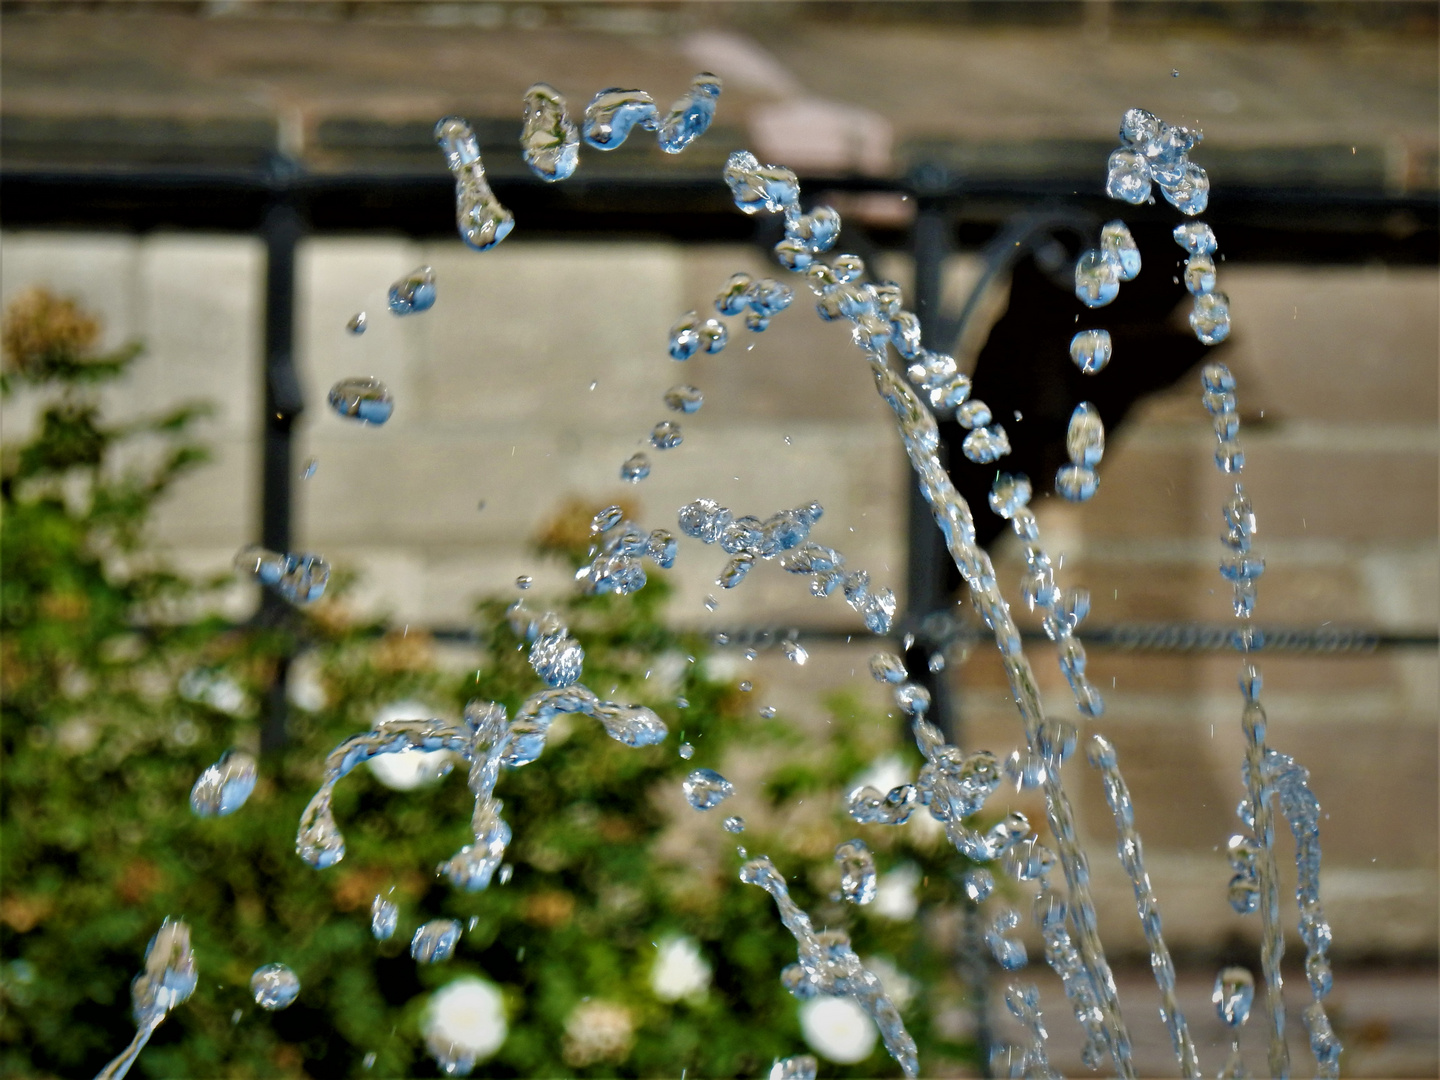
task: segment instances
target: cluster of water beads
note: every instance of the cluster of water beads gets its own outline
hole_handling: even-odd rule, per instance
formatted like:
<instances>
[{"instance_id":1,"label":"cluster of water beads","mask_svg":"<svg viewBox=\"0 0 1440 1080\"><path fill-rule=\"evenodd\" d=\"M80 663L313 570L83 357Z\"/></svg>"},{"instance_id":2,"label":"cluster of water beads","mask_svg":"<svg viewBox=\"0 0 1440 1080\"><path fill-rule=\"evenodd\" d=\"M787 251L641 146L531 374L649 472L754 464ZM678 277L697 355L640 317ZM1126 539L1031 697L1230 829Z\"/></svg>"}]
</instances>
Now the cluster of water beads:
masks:
<instances>
[{"instance_id":1,"label":"cluster of water beads","mask_svg":"<svg viewBox=\"0 0 1440 1080\"><path fill-rule=\"evenodd\" d=\"M190 928L185 922L166 918L147 946L144 960L145 968L131 983L132 1010L137 1029L131 1043L96 1075L96 1080L122 1080L150 1038L171 1010L192 996L198 981L198 970L190 942Z\"/></svg>"},{"instance_id":2,"label":"cluster of water beads","mask_svg":"<svg viewBox=\"0 0 1440 1080\"><path fill-rule=\"evenodd\" d=\"M1196 221L1183 223L1174 229L1173 236L1177 244L1188 253L1184 273L1185 286L1194 298L1189 322L1198 340L1208 345L1216 344L1226 339L1230 331L1229 299L1225 294L1215 291L1217 280L1215 263L1213 257L1217 244L1213 230L1205 223Z\"/></svg>"},{"instance_id":3,"label":"cluster of water beads","mask_svg":"<svg viewBox=\"0 0 1440 1080\"><path fill-rule=\"evenodd\" d=\"M330 571L329 565L321 556L309 553L293 554L280 554L253 544L241 550L235 557L234 564L237 570L272 590L292 604L303 605L320 599L327 585Z\"/></svg>"},{"instance_id":4,"label":"cluster of water beads","mask_svg":"<svg viewBox=\"0 0 1440 1080\"><path fill-rule=\"evenodd\" d=\"M250 754L239 749L230 749L223 753L218 761L204 770L191 788L190 801L192 812L198 817L226 816L235 812L248 800L256 785L258 775L256 759Z\"/></svg>"},{"instance_id":5,"label":"cluster of water beads","mask_svg":"<svg viewBox=\"0 0 1440 1080\"><path fill-rule=\"evenodd\" d=\"M712 354L722 351L728 341L728 331L724 324L713 318L701 320L697 311L689 311L671 327L669 338L669 351L672 358L678 361L688 360L703 348L705 352Z\"/></svg>"},{"instance_id":6,"label":"cluster of water beads","mask_svg":"<svg viewBox=\"0 0 1440 1080\"><path fill-rule=\"evenodd\" d=\"M468 122L461 118L452 116L439 121L434 130L435 139L455 180L457 230L462 240L473 249L484 252L504 239L514 227L514 216L498 200L488 184L476 137Z\"/></svg>"},{"instance_id":7,"label":"cluster of water beads","mask_svg":"<svg viewBox=\"0 0 1440 1080\"><path fill-rule=\"evenodd\" d=\"M665 529L656 529L647 534L632 522L623 518L623 510L618 506L611 506L599 512L592 521L591 532L599 541L591 549L591 562L577 571L576 578L582 591L591 594L614 593L625 596L644 587L648 579L641 560L647 558L663 569L673 567L678 548L674 536Z\"/></svg>"},{"instance_id":8,"label":"cluster of water beads","mask_svg":"<svg viewBox=\"0 0 1440 1080\"><path fill-rule=\"evenodd\" d=\"M1091 610L1089 592L1081 588L1061 590L1055 580L1053 563L1040 543L1038 522L1029 505L1033 490L1029 481L1023 474L998 473L988 499L992 511L1011 523L1012 529L1024 544L1026 571L1021 582L1022 598L1030 610L1040 609L1046 613L1041 625L1049 638L1056 642L1059 665L1071 688L1079 711L1089 717L1099 717L1104 711L1103 697L1086 676L1087 657L1083 646L1073 633ZM1030 748L1022 787L1039 786L1043 781L1043 770L1036 772L1037 752Z\"/></svg>"},{"instance_id":9,"label":"cluster of water beads","mask_svg":"<svg viewBox=\"0 0 1440 1080\"><path fill-rule=\"evenodd\" d=\"M863 966L844 933L832 930L817 934L809 917L791 900L785 880L768 857L762 855L745 863L740 870L740 881L762 887L774 898L782 923L794 937L798 947L798 961L781 972L782 983L797 999L806 1000L821 994L849 997L869 1015L879 1029L883 1043L906 1077L917 1077L919 1068L915 1042L906 1030L899 1013L877 977Z\"/></svg>"},{"instance_id":10,"label":"cluster of water beads","mask_svg":"<svg viewBox=\"0 0 1440 1080\"><path fill-rule=\"evenodd\" d=\"M682 789L687 801L694 810L707 811L719 805L733 795L735 790L734 785L721 774L709 769L701 768L691 772L682 783Z\"/></svg>"},{"instance_id":11,"label":"cluster of water beads","mask_svg":"<svg viewBox=\"0 0 1440 1080\"><path fill-rule=\"evenodd\" d=\"M1209 180L1203 168L1188 160L1188 154L1204 135L1200 130L1166 123L1145 109L1131 108L1122 117L1119 136L1122 145L1110 155L1107 167L1106 191L1113 198L1136 205L1153 202L1151 182L1159 185L1165 199L1186 215L1193 216L1203 212L1208 202Z\"/></svg>"},{"instance_id":12,"label":"cluster of water beads","mask_svg":"<svg viewBox=\"0 0 1440 1080\"><path fill-rule=\"evenodd\" d=\"M1115 821L1119 859L1129 878L1135 895L1137 910L1150 955L1150 964L1161 994L1160 1015L1171 1037L1174 1052L1184 1077L1194 1078L1200 1075L1196 1048L1175 995L1175 967L1163 938L1159 905L1144 863L1141 837L1135 826L1133 806L1127 786L1119 770L1116 750L1102 735L1094 734L1086 754L1089 763L1101 773L1106 800Z\"/></svg>"},{"instance_id":13,"label":"cluster of water beads","mask_svg":"<svg viewBox=\"0 0 1440 1080\"><path fill-rule=\"evenodd\" d=\"M1057 469L1055 490L1069 501L1082 502L1092 498L1098 488L1098 476L1095 471L1104 453L1104 427L1097 408L1088 402L1082 402L1073 411L1067 430L1066 445L1070 463Z\"/></svg>"},{"instance_id":14,"label":"cluster of water beads","mask_svg":"<svg viewBox=\"0 0 1440 1080\"><path fill-rule=\"evenodd\" d=\"M391 284L388 293L388 305L393 314L400 316L423 313L433 307L437 297L434 271L428 266L422 266Z\"/></svg>"},{"instance_id":15,"label":"cluster of water beads","mask_svg":"<svg viewBox=\"0 0 1440 1080\"><path fill-rule=\"evenodd\" d=\"M394 402L389 390L381 380L373 377L351 377L339 381L332 386L327 398L328 403L333 411L343 418L357 420L366 424L382 425L392 416L394 408Z\"/></svg>"},{"instance_id":16,"label":"cluster of water beads","mask_svg":"<svg viewBox=\"0 0 1440 1080\"><path fill-rule=\"evenodd\" d=\"M266 1011L278 1011L289 1007L298 997L301 987L300 980L293 970L281 963L270 963L260 967L251 975L250 986L251 992L257 1004Z\"/></svg>"}]
</instances>

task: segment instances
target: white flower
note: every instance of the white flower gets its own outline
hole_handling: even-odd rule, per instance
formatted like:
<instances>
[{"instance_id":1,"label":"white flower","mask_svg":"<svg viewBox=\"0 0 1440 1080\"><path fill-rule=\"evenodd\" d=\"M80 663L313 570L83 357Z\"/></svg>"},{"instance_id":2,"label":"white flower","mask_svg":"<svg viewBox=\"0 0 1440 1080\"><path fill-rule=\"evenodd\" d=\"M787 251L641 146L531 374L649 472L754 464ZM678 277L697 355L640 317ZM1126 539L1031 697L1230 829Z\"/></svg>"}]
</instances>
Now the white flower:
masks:
<instances>
[{"instance_id":1,"label":"white flower","mask_svg":"<svg viewBox=\"0 0 1440 1080\"><path fill-rule=\"evenodd\" d=\"M449 1073L448 1063L455 1065L453 1072L468 1072L476 1060L488 1058L503 1044L508 1031L501 994L493 984L473 976L463 976L452 981L432 995L426 1009L422 1025L427 1047Z\"/></svg>"},{"instance_id":2,"label":"white flower","mask_svg":"<svg viewBox=\"0 0 1440 1080\"><path fill-rule=\"evenodd\" d=\"M320 676L320 668L318 663L314 661L313 654L308 654L297 659L291 666L287 684L287 698L291 704L307 712L317 712L325 708L328 699L325 688Z\"/></svg>"},{"instance_id":3,"label":"white flower","mask_svg":"<svg viewBox=\"0 0 1440 1080\"><path fill-rule=\"evenodd\" d=\"M618 1004L599 1000L583 1002L574 1009L566 1021L562 1045L562 1056L567 1063L578 1068L606 1059L620 1061L627 1055L633 1043L634 1025L629 1010Z\"/></svg>"},{"instance_id":4,"label":"white flower","mask_svg":"<svg viewBox=\"0 0 1440 1080\"><path fill-rule=\"evenodd\" d=\"M650 985L656 996L664 1001L677 1001L683 998L699 997L708 989L712 973L711 968L700 952L697 943L689 937L674 937L663 940L660 944L650 978Z\"/></svg>"},{"instance_id":5,"label":"white flower","mask_svg":"<svg viewBox=\"0 0 1440 1080\"><path fill-rule=\"evenodd\" d=\"M854 1064L867 1058L873 1050L878 1036L878 1031L869 1016L852 999L845 997L817 996L801 1006L799 1016L803 1036L812 1049L829 1060L841 1064Z\"/></svg>"},{"instance_id":6,"label":"white flower","mask_svg":"<svg viewBox=\"0 0 1440 1080\"><path fill-rule=\"evenodd\" d=\"M877 956L862 960L862 965L878 978L886 994L897 1009L903 1011L914 998L917 986L914 980L900 971L893 962L883 957Z\"/></svg>"},{"instance_id":7,"label":"white flower","mask_svg":"<svg viewBox=\"0 0 1440 1080\"><path fill-rule=\"evenodd\" d=\"M913 918L918 908L917 888L920 883L920 872L918 867L911 863L905 863L878 878L876 897L869 909L872 914L898 921L907 921Z\"/></svg>"},{"instance_id":8,"label":"white flower","mask_svg":"<svg viewBox=\"0 0 1440 1080\"><path fill-rule=\"evenodd\" d=\"M180 678L177 688L179 694L183 699L205 705L233 716L243 716L249 709L249 700L243 689L232 679L222 672L197 668L186 673Z\"/></svg>"},{"instance_id":9,"label":"white flower","mask_svg":"<svg viewBox=\"0 0 1440 1080\"><path fill-rule=\"evenodd\" d=\"M381 783L394 790L410 790L434 782L448 774L453 765L452 754L443 750L428 752L413 749L401 752L383 755L369 759L368 766ZM376 713L374 727L393 720L425 718L433 711L425 704L415 701L401 701L383 707Z\"/></svg>"}]
</instances>

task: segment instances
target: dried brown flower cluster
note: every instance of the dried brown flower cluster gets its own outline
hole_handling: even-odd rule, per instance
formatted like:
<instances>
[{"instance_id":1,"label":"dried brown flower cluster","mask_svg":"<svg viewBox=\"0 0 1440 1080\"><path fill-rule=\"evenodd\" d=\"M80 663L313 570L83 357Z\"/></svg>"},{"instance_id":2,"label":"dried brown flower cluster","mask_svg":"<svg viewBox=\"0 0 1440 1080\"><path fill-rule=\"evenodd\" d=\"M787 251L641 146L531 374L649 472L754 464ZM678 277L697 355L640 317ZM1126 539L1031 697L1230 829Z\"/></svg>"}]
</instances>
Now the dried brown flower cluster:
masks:
<instances>
[{"instance_id":1,"label":"dried brown flower cluster","mask_svg":"<svg viewBox=\"0 0 1440 1080\"><path fill-rule=\"evenodd\" d=\"M56 366L57 358L73 364L94 346L100 334L99 321L85 313L74 299L60 297L41 287L32 287L17 295L7 307L3 323L3 359L6 373L38 378Z\"/></svg>"}]
</instances>

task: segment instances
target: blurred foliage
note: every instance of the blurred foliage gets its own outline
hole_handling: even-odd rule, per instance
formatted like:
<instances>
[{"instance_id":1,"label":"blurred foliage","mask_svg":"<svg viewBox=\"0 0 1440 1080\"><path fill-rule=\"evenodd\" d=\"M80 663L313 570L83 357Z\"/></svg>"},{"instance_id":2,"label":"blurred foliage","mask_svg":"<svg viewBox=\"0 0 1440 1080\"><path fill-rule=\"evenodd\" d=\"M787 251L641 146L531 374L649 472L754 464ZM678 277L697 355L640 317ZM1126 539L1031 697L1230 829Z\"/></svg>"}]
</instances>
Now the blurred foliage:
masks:
<instances>
[{"instance_id":1,"label":"blurred foliage","mask_svg":"<svg viewBox=\"0 0 1440 1080\"><path fill-rule=\"evenodd\" d=\"M91 1076L133 1035L128 988L149 937L168 914L190 922L201 976L197 992L162 1025L131 1075L201 1077L438 1075L420 1035L426 995L461 974L481 974L504 991L510 1036L481 1071L490 1076L764 1076L773 1058L808 1051L779 973L796 952L767 895L738 881L735 842L771 855L819 926L847 926L862 957L885 956L922 989L904 1013L929 1070L968 1057L969 1047L940 1038L934 1016L958 1000L942 917L894 920L835 902L834 845L860 832L840 815L837 785L895 744L895 723L837 699L825 743L757 715L756 697L709 673L703 642L662 625L663 579L632 597L574 597L555 603L587 650L584 681L603 696L649 704L673 729L667 745L634 750L607 739L597 723L560 720L541 759L502 776L498 790L514 832L512 880L469 895L438 881L433 868L467 841L472 800L460 775L404 793L386 788L365 768L340 784L335 807L349 847L341 864L316 873L293 854L296 822L319 781L323 755L390 703L413 700L452 717L474 696L516 707L540 686L498 599L478 606L479 657L458 670L424 634L385 632L348 614L338 574L328 597L276 626L230 625L211 614L220 582L193 583L167 571L145 544L145 521L159 498L205 455L187 437L198 408L115 426L102 418L95 387L130 370L139 348L94 356L97 324L72 304L36 291L13 305L5 326L5 392L13 414L34 408L27 436L3 450L3 724L0 1072L12 1076ZM261 779L249 802L233 816L201 821L188 810L189 786L230 745L257 749L262 706L281 658L298 653L288 745L261 758ZM719 829L730 804L702 816L685 807L678 788L688 770L744 759L765 769L763 809L739 838ZM952 896L947 857L910 828L865 830L883 871L905 862L915 866L923 914ZM634 1025L630 1048L580 1066L565 1059L567 1020L589 999L620 1005ZM659 999L649 982L658 942L678 934L695 939L714 972L709 991L674 1003ZM442 915L472 921L450 963L413 963L406 944L417 924ZM304 984L298 1002L281 1013L259 1011L247 989L252 970L273 960L291 965ZM590 507L572 506L543 533L543 550L579 565ZM391 888L403 914L395 939L379 944L369 936L369 901ZM822 1075L899 1075L881 1046L854 1068L822 1064ZM690 763L675 753L680 731L698 747Z\"/></svg>"}]
</instances>

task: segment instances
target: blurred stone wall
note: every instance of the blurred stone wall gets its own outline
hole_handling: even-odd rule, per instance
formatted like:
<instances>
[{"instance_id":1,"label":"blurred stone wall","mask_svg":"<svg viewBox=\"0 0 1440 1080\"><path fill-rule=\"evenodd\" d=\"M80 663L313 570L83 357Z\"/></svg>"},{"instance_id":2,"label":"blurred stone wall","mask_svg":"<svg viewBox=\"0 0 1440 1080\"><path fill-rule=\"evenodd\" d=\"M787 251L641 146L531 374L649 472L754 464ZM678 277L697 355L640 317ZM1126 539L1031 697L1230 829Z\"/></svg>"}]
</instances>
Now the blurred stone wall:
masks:
<instances>
[{"instance_id":1,"label":"blurred stone wall","mask_svg":"<svg viewBox=\"0 0 1440 1080\"><path fill-rule=\"evenodd\" d=\"M815 535L901 593L907 474L888 416L844 327L817 321L804 294L760 336L738 327L724 353L675 364L664 351L668 327L681 311L705 308L730 272L764 268L749 250L656 243L513 242L480 257L455 244L327 238L306 243L300 256L299 365L309 408L298 428L296 467L313 456L318 469L296 485L297 543L361 574L352 603L416 627L464 626L476 597L512 593L517 574L534 574L540 595L566 587L564 571L533 556L526 541L566 497L631 501L644 525L674 528L675 507L703 495L757 516L817 498L827 509ZM1262 622L1434 632L1437 613L1437 272L1433 269L1234 266L1224 270L1237 328L1227 359L1236 372L1264 575L1257 614ZM216 459L181 485L162 510L155 535L185 569L216 572L258 534L262 248L250 238L158 234L142 238L9 232L3 238L3 296L37 283L74 296L104 317L107 343L143 339L148 356L106 402L117 416L202 397L218 406L203 430ZM1433 648L1264 660L1272 744L1308 764L1325 811L1325 899L1340 956L1433 957L1437 947L1437 665ZM1118 746L1174 949L1204 953L1257 930L1224 904L1224 839L1234 830L1241 751L1235 658L1091 650L1090 673L1110 705L1101 727ZM1194 380L1186 380L1110 436L1098 497L1082 508L1039 497L1041 527L1063 583L1090 587L1093 627L1131 621L1227 621L1228 591L1216 572L1222 479L1211 463L1213 441ZM802 581L763 565L732 595L713 585L724 555L688 544L675 571L674 619L696 626L798 625L857 631L856 643L818 646L803 670L767 653L745 667L762 701L821 734L823 693L842 688L884 708L863 667L873 647L841 600L813 600ZM1142 946L1127 882L1109 853L1115 837L1095 779L1081 763L1070 765L1107 943L1122 953ZM981 647L963 663L950 658L970 747L1009 753L1020 736L994 650ZM328 412L323 393L340 376L378 375L396 394L396 415L384 428L361 428ZM422 263L436 269L440 300L427 315L396 320L383 309L387 284ZM652 454L654 475L635 487L619 481L619 465L665 417L680 420L684 445ZM703 388L707 403L695 417L672 417L659 399L681 380ZM1049 648L1031 651L1054 713L1072 710ZM1004 545L996 553L1003 586L1018 605L1019 552ZM946 289L961 298L976 272L970 257L951 262ZM24 428L23 397L4 411L7 441ZM371 316L365 336L347 335L344 323L361 308ZM243 616L256 598L237 584L229 610ZM1022 795L1010 801L1040 823L1044 809Z\"/></svg>"}]
</instances>

